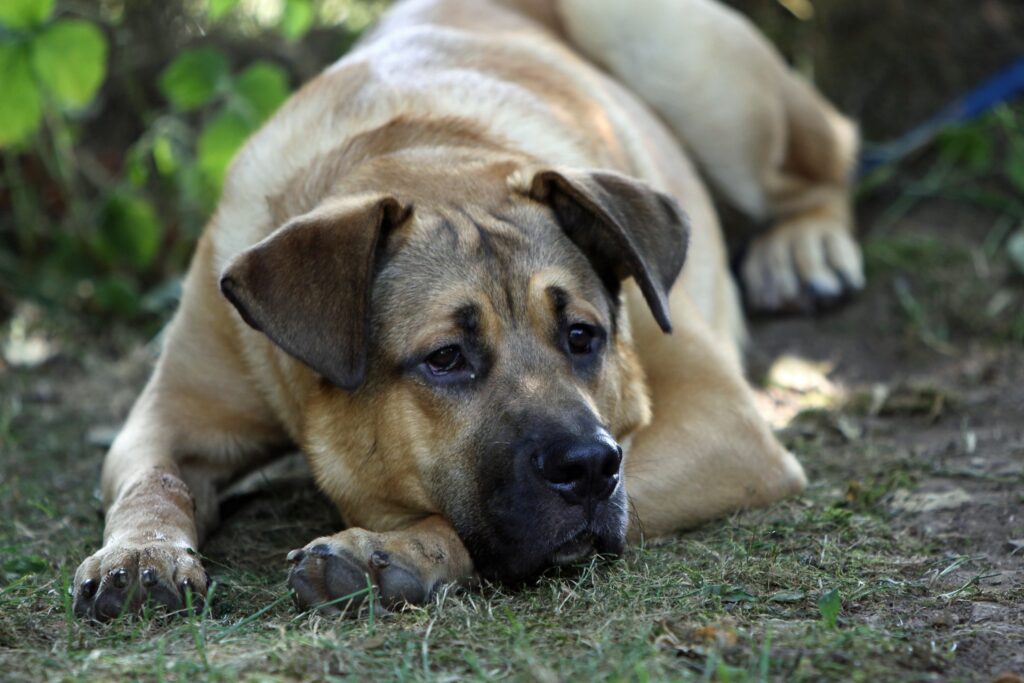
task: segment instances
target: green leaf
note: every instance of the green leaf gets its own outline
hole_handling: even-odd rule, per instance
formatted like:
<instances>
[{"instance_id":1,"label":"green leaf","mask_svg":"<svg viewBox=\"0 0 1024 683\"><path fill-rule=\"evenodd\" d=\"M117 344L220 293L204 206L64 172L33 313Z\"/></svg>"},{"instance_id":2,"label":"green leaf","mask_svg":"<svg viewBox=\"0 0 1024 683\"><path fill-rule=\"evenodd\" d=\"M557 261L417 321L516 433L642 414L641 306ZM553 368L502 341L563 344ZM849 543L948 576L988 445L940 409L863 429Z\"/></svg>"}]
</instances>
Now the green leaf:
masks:
<instances>
[{"instance_id":1,"label":"green leaf","mask_svg":"<svg viewBox=\"0 0 1024 683\"><path fill-rule=\"evenodd\" d=\"M111 196L103 210L100 218L99 235L95 245L97 253L107 266L124 264L140 269L148 267L153 261L158 251L162 235L162 227L151 204L146 200L132 194L121 192Z\"/></svg>"},{"instance_id":2,"label":"green leaf","mask_svg":"<svg viewBox=\"0 0 1024 683\"><path fill-rule=\"evenodd\" d=\"M137 286L134 281L122 275L111 275L95 283L92 298L93 302L98 309L105 313L127 316L131 316L139 313L141 298Z\"/></svg>"},{"instance_id":3,"label":"green leaf","mask_svg":"<svg viewBox=\"0 0 1024 683\"><path fill-rule=\"evenodd\" d=\"M1008 255L1013 266L1020 275L1024 275L1024 228L1018 230L1007 240L1006 247Z\"/></svg>"},{"instance_id":4,"label":"green leaf","mask_svg":"<svg viewBox=\"0 0 1024 683\"><path fill-rule=\"evenodd\" d=\"M31 45L33 66L40 81L61 105L67 107L81 107L89 103L104 79L106 70L107 42L101 31L91 23L81 20L63 20L50 25L33 39Z\"/></svg>"},{"instance_id":5,"label":"green leaf","mask_svg":"<svg viewBox=\"0 0 1024 683\"><path fill-rule=\"evenodd\" d=\"M282 34L287 40L295 41L305 35L312 26L315 18L314 9L311 0L286 0L279 27Z\"/></svg>"},{"instance_id":6,"label":"green leaf","mask_svg":"<svg viewBox=\"0 0 1024 683\"><path fill-rule=\"evenodd\" d=\"M823 621L828 628L836 628L838 620L838 616L841 610L841 600L837 589L832 589L821 596L818 601L818 607Z\"/></svg>"},{"instance_id":7,"label":"green leaf","mask_svg":"<svg viewBox=\"0 0 1024 683\"><path fill-rule=\"evenodd\" d=\"M159 87L164 96L176 107L184 111L193 110L209 102L217 92L218 86L228 78L228 63L223 54L213 48L201 48L184 52L169 65L160 76Z\"/></svg>"},{"instance_id":8,"label":"green leaf","mask_svg":"<svg viewBox=\"0 0 1024 683\"><path fill-rule=\"evenodd\" d=\"M1006 162L1006 172L1007 176L1014 185L1017 192L1024 193L1024 137L1020 136L1015 136L1010 138L1009 149Z\"/></svg>"},{"instance_id":9,"label":"green leaf","mask_svg":"<svg viewBox=\"0 0 1024 683\"><path fill-rule=\"evenodd\" d=\"M240 0L209 0L208 11L208 16L210 20L214 22L218 21L232 11L237 5Z\"/></svg>"},{"instance_id":10,"label":"green leaf","mask_svg":"<svg viewBox=\"0 0 1024 683\"><path fill-rule=\"evenodd\" d=\"M236 80L234 87L236 93L239 97L254 114L256 122L260 123L265 120L282 104L289 94L288 79L286 72L275 64L260 61L253 64L243 71Z\"/></svg>"},{"instance_id":11,"label":"green leaf","mask_svg":"<svg viewBox=\"0 0 1024 683\"><path fill-rule=\"evenodd\" d=\"M14 29L29 28L43 24L51 15L53 11L55 0L0 0L0 23Z\"/></svg>"},{"instance_id":12,"label":"green leaf","mask_svg":"<svg viewBox=\"0 0 1024 683\"><path fill-rule=\"evenodd\" d=\"M234 156L254 129L245 116L238 112L230 110L224 110L204 128L198 140L197 151L199 166L211 181L219 187L222 183L228 167Z\"/></svg>"},{"instance_id":13,"label":"green leaf","mask_svg":"<svg viewBox=\"0 0 1024 683\"><path fill-rule=\"evenodd\" d=\"M175 180L178 187L180 201L182 205L190 210L205 214L212 212L216 205L219 195L220 186L211 179L200 169L196 163L185 163L181 167Z\"/></svg>"},{"instance_id":14,"label":"green leaf","mask_svg":"<svg viewBox=\"0 0 1024 683\"><path fill-rule=\"evenodd\" d=\"M173 141L166 135L158 135L153 144L152 155L154 163L159 173L165 177L173 175L179 167L178 156Z\"/></svg>"},{"instance_id":15,"label":"green leaf","mask_svg":"<svg viewBox=\"0 0 1024 683\"><path fill-rule=\"evenodd\" d=\"M28 50L22 46L10 43L0 43L0 69L3 94L0 98L0 147L22 140L39 126L42 115L40 94L33 78Z\"/></svg>"},{"instance_id":16,"label":"green leaf","mask_svg":"<svg viewBox=\"0 0 1024 683\"><path fill-rule=\"evenodd\" d=\"M949 129L939 136L938 143L941 156L950 163L962 165L972 171L979 172L987 170L993 160L993 146L991 136L987 131L977 125L967 125Z\"/></svg>"},{"instance_id":17,"label":"green leaf","mask_svg":"<svg viewBox=\"0 0 1024 683\"><path fill-rule=\"evenodd\" d=\"M149 152L149 146L144 139L131 147L125 155L124 159L123 170L125 175L132 186L139 188L145 185L149 178L149 170L147 157Z\"/></svg>"},{"instance_id":18,"label":"green leaf","mask_svg":"<svg viewBox=\"0 0 1024 683\"><path fill-rule=\"evenodd\" d=\"M767 598L767 602L786 603L791 603L798 602L804 599L805 593L798 590L783 590L773 594Z\"/></svg>"},{"instance_id":19,"label":"green leaf","mask_svg":"<svg viewBox=\"0 0 1024 683\"><path fill-rule=\"evenodd\" d=\"M740 587L721 584L713 584L703 587L703 593L707 596L717 596L723 603L750 602L757 602L759 598Z\"/></svg>"},{"instance_id":20,"label":"green leaf","mask_svg":"<svg viewBox=\"0 0 1024 683\"><path fill-rule=\"evenodd\" d=\"M740 588L734 588L725 592L721 596L721 601L727 603L750 602L756 602L760 599L758 597Z\"/></svg>"}]
</instances>

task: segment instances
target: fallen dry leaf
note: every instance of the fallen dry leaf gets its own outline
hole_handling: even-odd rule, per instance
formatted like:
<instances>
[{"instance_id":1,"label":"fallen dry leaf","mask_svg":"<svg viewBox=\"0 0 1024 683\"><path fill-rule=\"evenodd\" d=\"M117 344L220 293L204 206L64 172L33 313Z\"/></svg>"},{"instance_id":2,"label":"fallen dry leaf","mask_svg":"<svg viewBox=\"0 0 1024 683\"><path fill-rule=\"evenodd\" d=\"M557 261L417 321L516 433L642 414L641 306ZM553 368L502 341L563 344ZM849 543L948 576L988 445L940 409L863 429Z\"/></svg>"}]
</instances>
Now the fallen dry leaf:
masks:
<instances>
[{"instance_id":1,"label":"fallen dry leaf","mask_svg":"<svg viewBox=\"0 0 1024 683\"><path fill-rule=\"evenodd\" d=\"M897 511L909 513L929 512L938 510L955 509L973 500L972 496L961 488L956 488L943 492L927 492L915 493L905 489L898 489L894 491L889 502L889 507Z\"/></svg>"},{"instance_id":2,"label":"fallen dry leaf","mask_svg":"<svg viewBox=\"0 0 1024 683\"><path fill-rule=\"evenodd\" d=\"M704 658L714 651L721 652L737 647L738 639L733 620L727 619L702 625L694 625L680 624L670 619L662 619L657 622L660 628L653 639L653 643L657 647L674 651L679 655L694 658Z\"/></svg>"}]
</instances>

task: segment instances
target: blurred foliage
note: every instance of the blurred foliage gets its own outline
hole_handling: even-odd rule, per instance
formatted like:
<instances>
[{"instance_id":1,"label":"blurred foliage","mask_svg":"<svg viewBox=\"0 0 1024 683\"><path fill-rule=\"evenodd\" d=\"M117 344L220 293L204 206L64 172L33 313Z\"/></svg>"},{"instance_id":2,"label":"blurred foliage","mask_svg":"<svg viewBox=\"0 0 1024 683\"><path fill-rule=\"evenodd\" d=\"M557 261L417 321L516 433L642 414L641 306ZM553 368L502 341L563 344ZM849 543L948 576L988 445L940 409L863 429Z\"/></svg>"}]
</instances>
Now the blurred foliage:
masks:
<instances>
[{"instance_id":1,"label":"blurred foliage","mask_svg":"<svg viewBox=\"0 0 1024 683\"><path fill-rule=\"evenodd\" d=\"M44 106L62 110L79 108L91 101L105 74L107 45L104 35L90 22L72 19L53 20L54 0L6 0L0 7L0 25L3 29L0 42L0 71L3 75L5 95L0 101L0 145L7 145L24 139L38 128L43 117Z\"/></svg>"},{"instance_id":2,"label":"blurred foliage","mask_svg":"<svg viewBox=\"0 0 1024 683\"><path fill-rule=\"evenodd\" d=\"M892 276L893 296L928 347L951 354L955 337L969 335L1019 343L1024 342L1024 129L1024 104L1003 104L975 121L944 130L930 146L899 165L879 168L860 184L861 205L874 203L883 207L873 222L871 239L864 245L869 278ZM911 220L911 234L894 234L890 229L915 210L937 200L943 208L942 220L931 219L916 235ZM958 205L966 208L970 213L957 212ZM909 283L916 281L916 294Z\"/></svg>"},{"instance_id":3,"label":"blurred foliage","mask_svg":"<svg viewBox=\"0 0 1024 683\"><path fill-rule=\"evenodd\" d=\"M1019 223L1024 224L1024 103L1002 104L979 119L943 131L936 140L932 166L926 175L942 196L984 206Z\"/></svg>"},{"instance_id":4,"label":"blurred foliage","mask_svg":"<svg viewBox=\"0 0 1024 683\"><path fill-rule=\"evenodd\" d=\"M1001 105L988 114L975 121L947 129L940 134L936 142L936 162L946 170L946 186L956 186L958 195L967 199L974 199L993 208L1007 212L1024 221L1024 107L1017 105Z\"/></svg>"},{"instance_id":5,"label":"blurred foliage","mask_svg":"<svg viewBox=\"0 0 1024 683\"><path fill-rule=\"evenodd\" d=\"M387 4L386 0L166 0L150 3L116 0L0 0L0 204L0 300L29 298L51 308L87 312L100 321L111 318L158 323L177 301L179 279L204 223L215 206L227 168L244 141L285 101L293 87L345 52Z\"/></svg>"},{"instance_id":6,"label":"blurred foliage","mask_svg":"<svg viewBox=\"0 0 1024 683\"><path fill-rule=\"evenodd\" d=\"M978 121L945 131L938 140L939 158L945 168L954 169L945 179L946 192L961 199L982 204L998 212L1002 222L995 224L1007 226L1001 235L995 229L986 240L989 250L1002 249L1018 281L1024 278L1024 105L1002 105ZM1017 341L1024 341L1024 303L1016 296L1013 305L1000 310L1001 317L1014 317L1013 336Z\"/></svg>"}]
</instances>

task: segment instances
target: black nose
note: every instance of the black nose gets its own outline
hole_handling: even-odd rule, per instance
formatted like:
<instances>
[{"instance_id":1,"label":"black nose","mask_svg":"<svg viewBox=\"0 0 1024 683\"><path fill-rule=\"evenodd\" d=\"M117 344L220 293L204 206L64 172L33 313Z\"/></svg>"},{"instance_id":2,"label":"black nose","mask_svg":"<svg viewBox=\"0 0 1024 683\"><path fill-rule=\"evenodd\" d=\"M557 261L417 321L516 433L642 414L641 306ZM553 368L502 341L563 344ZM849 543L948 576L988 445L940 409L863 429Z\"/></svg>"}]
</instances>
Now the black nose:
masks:
<instances>
[{"instance_id":1,"label":"black nose","mask_svg":"<svg viewBox=\"0 0 1024 683\"><path fill-rule=\"evenodd\" d=\"M592 439L561 445L552 444L535 455L534 465L547 486L557 491L571 504L580 504L586 501L600 501L608 498L614 492L620 477L619 472L622 459L622 449L605 433Z\"/></svg>"}]
</instances>

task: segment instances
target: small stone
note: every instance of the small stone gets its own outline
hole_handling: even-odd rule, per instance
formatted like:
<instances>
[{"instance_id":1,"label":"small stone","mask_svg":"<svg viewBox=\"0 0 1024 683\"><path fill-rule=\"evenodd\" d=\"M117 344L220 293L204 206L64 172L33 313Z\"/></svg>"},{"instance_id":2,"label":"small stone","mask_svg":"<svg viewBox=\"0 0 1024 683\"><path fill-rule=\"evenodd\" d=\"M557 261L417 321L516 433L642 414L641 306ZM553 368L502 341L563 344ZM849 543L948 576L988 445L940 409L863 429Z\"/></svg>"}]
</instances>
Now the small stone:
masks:
<instances>
[{"instance_id":1,"label":"small stone","mask_svg":"<svg viewBox=\"0 0 1024 683\"><path fill-rule=\"evenodd\" d=\"M993 620L1002 618L1010 609L998 603L984 602L975 602L972 607L971 622L975 623Z\"/></svg>"}]
</instances>

